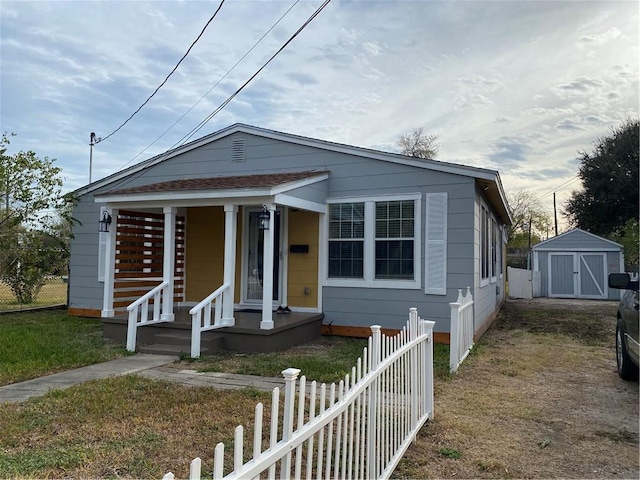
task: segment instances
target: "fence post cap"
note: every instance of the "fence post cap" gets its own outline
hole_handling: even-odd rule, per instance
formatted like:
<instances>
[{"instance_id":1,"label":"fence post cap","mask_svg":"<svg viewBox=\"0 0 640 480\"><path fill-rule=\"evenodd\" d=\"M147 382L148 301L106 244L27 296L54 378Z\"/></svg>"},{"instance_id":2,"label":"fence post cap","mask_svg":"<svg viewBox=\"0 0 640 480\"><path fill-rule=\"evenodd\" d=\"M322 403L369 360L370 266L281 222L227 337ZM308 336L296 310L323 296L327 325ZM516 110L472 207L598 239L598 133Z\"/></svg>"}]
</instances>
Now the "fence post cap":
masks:
<instances>
[{"instance_id":1,"label":"fence post cap","mask_svg":"<svg viewBox=\"0 0 640 480\"><path fill-rule=\"evenodd\" d=\"M284 369L281 373L286 380L294 380L297 378L301 371L300 369L293 368Z\"/></svg>"},{"instance_id":2,"label":"fence post cap","mask_svg":"<svg viewBox=\"0 0 640 480\"><path fill-rule=\"evenodd\" d=\"M372 325L370 327L373 333L376 333L380 331L382 327L379 325Z\"/></svg>"}]
</instances>

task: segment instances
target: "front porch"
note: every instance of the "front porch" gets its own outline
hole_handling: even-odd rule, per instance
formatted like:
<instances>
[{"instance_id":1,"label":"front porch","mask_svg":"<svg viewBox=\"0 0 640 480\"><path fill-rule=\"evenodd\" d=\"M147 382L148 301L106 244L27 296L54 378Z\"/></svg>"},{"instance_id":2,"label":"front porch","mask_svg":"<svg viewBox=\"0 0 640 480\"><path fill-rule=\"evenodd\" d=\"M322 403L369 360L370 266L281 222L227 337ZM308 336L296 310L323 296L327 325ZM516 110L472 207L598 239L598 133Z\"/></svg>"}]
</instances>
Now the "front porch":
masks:
<instances>
[{"instance_id":1,"label":"front porch","mask_svg":"<svg viewBox=\"0 0 640 480\"><path fill-rule=\"evenodd\" d=\"M262 312L258 310L241 309L234 312L235 325L202 332L200 354L207 355L222 351L254 353L267 353L281 350L316 339L321 335L322 320L324 316L322 313L310 313L294 312L286 314L273 314L274 328L266 330L261 328ZM188 355L191 350L192 330L192 318L189 312L190 306L175 306L174 310L175 320L143 326L137 328L137 350L144 353L179 355L184 354ZM123 344L127 341L128 315L117 315L102 318L104 337Z\"/></svg>"}]
</instances>

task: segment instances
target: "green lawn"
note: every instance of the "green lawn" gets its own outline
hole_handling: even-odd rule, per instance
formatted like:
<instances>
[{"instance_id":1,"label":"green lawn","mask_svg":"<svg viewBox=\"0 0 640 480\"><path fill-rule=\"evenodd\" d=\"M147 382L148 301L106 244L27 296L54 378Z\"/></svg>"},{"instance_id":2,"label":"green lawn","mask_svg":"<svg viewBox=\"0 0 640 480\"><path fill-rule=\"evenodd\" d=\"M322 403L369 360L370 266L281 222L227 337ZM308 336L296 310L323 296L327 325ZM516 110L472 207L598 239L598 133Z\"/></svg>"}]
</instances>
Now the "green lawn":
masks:
<instances>
[{"instance_id":1,"label":"green lawn","mask_svg":"<svg viewBox=\"0 0 640 480\"><path fill-rule=\"evenodd\" d=\"M60 371L105 361L124 355L124 348L104 343L102 335L102 329L100 320L71 317L63 311L46 310L35 312L25 312L0 315L0 385L13 383Z\"/></svg>"},{"instance_id":2,"label":"green lawn","mask_svg":"<svg viewBox=\"0 0 640 480\"><path fill-rule=\"evenodd\" d=\"M363 349L367 344L367 339L361 339L332 336L324 336L316 341L277 352L265 354L239 354L231 352L224 352L202 357L196 360L188 359L182 361L175 367L192 369L203 372L218 372L275 377L281 377L282 370L290 367L299 368L308 379L327 383L338 382L344 378L346 374L351 375L352 367L356 366L357 359L362 356ZM435 345L434 352L434 374L438 379L447 378L449 374L449 345Z\"/></svg>"}]
</instances>

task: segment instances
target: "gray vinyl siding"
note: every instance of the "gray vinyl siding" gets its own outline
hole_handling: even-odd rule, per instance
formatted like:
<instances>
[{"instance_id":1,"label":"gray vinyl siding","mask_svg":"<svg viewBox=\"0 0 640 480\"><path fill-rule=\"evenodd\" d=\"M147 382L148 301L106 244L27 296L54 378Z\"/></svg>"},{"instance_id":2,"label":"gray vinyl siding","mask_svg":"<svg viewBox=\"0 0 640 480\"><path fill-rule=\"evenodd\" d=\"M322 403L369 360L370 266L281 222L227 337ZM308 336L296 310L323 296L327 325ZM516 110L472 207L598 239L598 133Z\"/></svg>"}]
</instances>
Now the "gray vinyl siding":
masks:
<instances>
[{"instance_id":1,"label":"gray vinyl siding","mask_svg":"<svg viewBox=\"0 0 640 480\"><path fill-rule=\"evenodd\" d=\"M99 240L98 225L100 213L100 205L95 203L92 195L83 195L74 209L73 217L79 221L73 228L74 237L71 241L71 249L69 287L69 307L74 308L102 309L103 282L98 282L98 244Z\"/></svg>"},{"instance_id":2,"label":"gray vinyl siding","mask_svg":"<svg viewBox=\"0 0 640 480\"><path fill-rule=\"evenodd\" d=\"M322 204L326 203L328 192L328 181L324 180L310 185L292 190L287 192L286 195L300 199Z\"/></svg>"},{"instance_id":3,"label":"gray vinyl siding","mask_svg":"<svg viewBox=\"0 0 640 480\"><path fill-rule=\"evenodd\" d=\"M481 231L482 209L483 205L488 208L493 217L500 226L502 225L484 197L480 188L476 188L474 209L475 217L475 223L473 243L475 256L474 261L474 280L475 290L472 286L472 290L474 301L474 329L476 332L484 327L487 322L491 321L504 297L504 286L505 276L501 275L501 271L497 273L495 282L489 277L489 282L483 285L481 270Z\"/></svg>"}]
</instances>

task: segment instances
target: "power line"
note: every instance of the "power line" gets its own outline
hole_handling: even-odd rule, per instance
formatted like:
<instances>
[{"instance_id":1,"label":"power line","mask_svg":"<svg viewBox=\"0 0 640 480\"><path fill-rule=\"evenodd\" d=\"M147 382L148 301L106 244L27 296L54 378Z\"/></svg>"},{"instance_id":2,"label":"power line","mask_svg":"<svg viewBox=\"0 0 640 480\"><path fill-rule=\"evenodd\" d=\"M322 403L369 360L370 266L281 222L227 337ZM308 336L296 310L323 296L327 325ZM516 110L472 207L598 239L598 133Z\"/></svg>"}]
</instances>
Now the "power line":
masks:
<instances>
[{"instance_id":1,"label":"power line","mask_svg":"<svg viewBox=\"0 0 640 480\"><path fill-rule=\"evenodd\" d=\"M564 182L558 186L554 189L539 197L535 200L541 200L546 197L556 192L563 187L565 187L579 180L579 176L575 174L575 176Z\"/></svg>"},{"instance_id":2,"label":"power line","mask_svg":"<svg viewBox=\"0 0 640 480\"><path fill-rule=\"evenodd\" d=\"M171 147L170 150L187 141L202 128L218 113L228 104L254 79L260 74L263 69L264 69L302 32L330 2L332 0L325 0L318 8L303 24L259 69L241 86L210 114L194 128Z\"/></svg>"},{"instance_id":3,"label":"power line","mask_svg":"<svg viewBox=\"0 0 640 480\"><path fill-rule=\"evenodd\" d=\"M221 83L267 36L301 0L296 0L278 19L238 61L196 102L170 126L158 137L150 144L131 159L116 170L119 171L128 165L145 152L166 134L189 113Z\"/></svg>"},{"instance_id":4,"label":"power line","mask_svg":"<svg viewBox=\"0 0 640 480\"><path fill-rule=\"evenodd\" d=\"M116 133L130 121L151 99L168 80L182 62L188 55L192 49L202 36L209 25L217 15L225 1L226 0L221 0L220 4L214 13L207 22L197 37L190 46L186 52L162 82L147 99L143 102L141 106L135 111L118 127L108 135L100 140L102 142L106 140Z\"/></svg>"}]
</instances>

